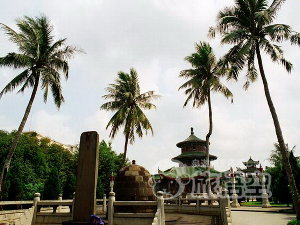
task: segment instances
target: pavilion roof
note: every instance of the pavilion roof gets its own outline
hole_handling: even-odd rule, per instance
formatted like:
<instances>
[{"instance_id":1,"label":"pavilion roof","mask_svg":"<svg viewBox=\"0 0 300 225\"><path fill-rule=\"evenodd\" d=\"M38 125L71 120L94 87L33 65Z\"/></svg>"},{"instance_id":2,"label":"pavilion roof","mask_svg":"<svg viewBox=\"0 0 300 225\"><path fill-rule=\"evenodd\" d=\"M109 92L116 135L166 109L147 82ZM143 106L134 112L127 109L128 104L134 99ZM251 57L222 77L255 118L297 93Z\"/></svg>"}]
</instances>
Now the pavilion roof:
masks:
<instances>
[{"instance_id":1,"label":"pavilion roof","mask_svg":"<svg viewBox=\"0 0 300 225\"><path fill-rule=\"evenodd\" d=\"M188 143L205 143L207 142L199 138L194 135L193 128L191 128L191 134L188 138L183 141L176 144L176 146L180 148L181 147L185 144Z\"/></svg>"},{"instance_id":2,"label":"pavilion roof","mask_svg":"<svg viewBox=\"0 0 300 225\"><path fill-rule=\"evenodd\" d=\"M183 180L187 180L191 178L204 177L206 177L206 172L205 174L206 169L205 167L193 166L187 166L185 167L173 167L167 170L163 171L158 170L158 174L169 179L173 179L180 178ZM219 178L220 172L212 168L210 170L211 176L209 176L213 179Z\"/></svg>"},{"instance_id":3,"label":"pavilion roof","mask_svg":"<svg viewBox=\"0 0 300 225\"><path fill-rule=\"evenodd\" d=\"M247 166L248 165L255 164L255 165L259 164L259 161L254 161L251 157L251 155L249 159L249 160L245 162L242 163Z\"/></svg>"},{"instance_id":4,"label":"pavilion roof","mask_svg":"<svg viewBox=\"0 0 300 225\"><path fill-rule=\"evenodd\" d=\"M207 152L199 151L187 151L189 152L185 152L173 158L172 157L172 161L174 160L178 160L180 161L184 159L205 159L206 153ZM209 154L210 161L211 160L216 160L217 158L217 156Z\"/></svg>"}]
</instances>

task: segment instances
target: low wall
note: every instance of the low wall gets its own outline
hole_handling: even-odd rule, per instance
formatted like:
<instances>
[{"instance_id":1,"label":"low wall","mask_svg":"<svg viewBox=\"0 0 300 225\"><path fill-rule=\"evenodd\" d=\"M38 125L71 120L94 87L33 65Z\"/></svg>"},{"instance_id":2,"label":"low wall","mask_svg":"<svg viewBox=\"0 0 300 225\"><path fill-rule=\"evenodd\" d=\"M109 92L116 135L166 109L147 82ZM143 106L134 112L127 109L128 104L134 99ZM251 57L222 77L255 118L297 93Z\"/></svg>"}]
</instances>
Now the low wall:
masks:
<instances>
[{"instance_id":1,"label":"low wall","mask_svg":"<svg viewBox=\"0 0 300 225\"><path fill-rule=\"evenodd\" d=\"M113 224L116 225L122 225L126 224L135 225L151 225L153 221L153 219L155 215L154 213L115 213L114 216L114 220Z\"/></svg>"},{"instance_id":2,"label":"low wall","mask_svg":"<svg viewBox=\"0 0 300 225\"><path fill-rule=\"evenodd\" d=\"M34 211L33 207L28 209L22 210L17 210L1 211L0 214L0 222L1 224L14 225L31 225L31 223L33 216L33 211Z\"/></svg>"},{"instance_id":3,"label":"low wall","mask_svg":"<svg viewBox=\"0 0 300 225\"><path fill-rule=\"evenodd\" d=\"M55 213L39 212L41 213L37 213L35 224L36 225L60 225L63 223L61 222L67 221L72 219L72 213Z\"/></svg>"}]
</instances>

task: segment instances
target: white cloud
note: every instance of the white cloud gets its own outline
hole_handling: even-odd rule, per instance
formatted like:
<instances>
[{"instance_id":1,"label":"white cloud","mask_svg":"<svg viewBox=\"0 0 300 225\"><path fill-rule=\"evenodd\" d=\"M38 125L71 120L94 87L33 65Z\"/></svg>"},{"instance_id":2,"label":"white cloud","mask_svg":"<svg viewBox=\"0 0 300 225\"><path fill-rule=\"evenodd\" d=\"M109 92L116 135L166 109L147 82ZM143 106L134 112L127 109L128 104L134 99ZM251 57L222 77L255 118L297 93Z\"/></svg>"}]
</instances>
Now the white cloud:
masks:
<instances>
[{"instance_id":1,"label":"white cloud","mask_svg":"<svg viewBox=\"0 0 300 225\"><path fill-rule=\"evenodd\" d=\"M59 113L53 114L48 113L44 110L40 110L32 115L32 121L27 124L27 128L29 126L31 131L32 130L33 130L45 136L47 136L51 138L64 144L77 144L79 139L75 132L71 129L69 124L71 120L71 116L67 115L57 114Z\"/></svg>"}]
</instances>

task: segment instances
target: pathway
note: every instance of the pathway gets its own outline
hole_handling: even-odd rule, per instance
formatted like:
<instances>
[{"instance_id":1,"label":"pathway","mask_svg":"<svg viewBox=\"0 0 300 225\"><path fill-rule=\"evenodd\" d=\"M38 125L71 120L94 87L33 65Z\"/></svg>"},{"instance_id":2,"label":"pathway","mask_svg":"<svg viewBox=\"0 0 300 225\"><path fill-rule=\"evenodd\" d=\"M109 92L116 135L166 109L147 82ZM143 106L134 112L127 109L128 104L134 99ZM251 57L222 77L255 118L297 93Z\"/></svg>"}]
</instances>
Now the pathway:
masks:
<instances>
[{"instance_id":1,"label":"pathway","mask_svg":"<svg viewBox=\"0 0 300 225\"><path fill-rule=\"evenodd\" d=\"M197 215L189 214L170 213L167 213L165 214L166 218L166 225L209 225L215 225L219 224L216 217L212 216Z\"/></svg>"},{"instance_id":2,"label":"pathway","mask_svg":"<svg viewBox=\"0 0 300 225\"><path fill-rule=\"evenodd\" d=\"M288 221L292 220L296 218L295 214L278 213L274 212L265 212L245 211L233 211L231 212L232 220L234 225L254 225L252 224L259 225L286 225Z\"/></svg>"}]
</instances>

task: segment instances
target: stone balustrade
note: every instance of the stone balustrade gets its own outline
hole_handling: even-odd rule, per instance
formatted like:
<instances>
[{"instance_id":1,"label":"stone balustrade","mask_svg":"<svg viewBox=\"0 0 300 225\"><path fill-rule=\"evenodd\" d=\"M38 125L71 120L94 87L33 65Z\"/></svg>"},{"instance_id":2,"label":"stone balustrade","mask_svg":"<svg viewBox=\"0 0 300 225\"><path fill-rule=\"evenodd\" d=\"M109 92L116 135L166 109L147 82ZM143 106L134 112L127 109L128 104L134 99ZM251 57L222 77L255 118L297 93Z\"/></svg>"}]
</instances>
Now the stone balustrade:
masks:
<instances>
[{"instance_id":1,"label":"stone balustrade","mask_svg":"<svg viewBox=\"0 0 300 225\"><path fill-rule=\"evenodd\" d=\"M2 207L3 211L0 211L0 224L4 224L9 225L9 224L20 225L32 225L55 224L60 224L64 221L72 219L73 205L73 200L62 200L62 196L60 194L57 200L40 200L40 193L35 193L33 201L0 201L0 207ZM106 212L107 208L107 200L105 194L103 199L96 199L96 208L98 213L102 212ZM13 210L11 209L8 210L7 208L13 208Z\"/></svg>"},{"instance_id":2,"label":"stone balustrade","mask_svg":"<svg viewBox=\"0 0 300 225\"><path fill-rule=\"evenodd\" d=\"M194 197L184 198L180 196L177 198L165 200L164 208L166 213L172 213L176 212L181 213L197 214L202 215L215 216L219 217L222 225L229 225L232 223L231 218L231 211L230 206L229 197L225 189L220 196L207 197L206 195L201 195L195 194L190 196Z\"/></svg>"},{"instance_id":3,"label":"stone balustrade","mask_svg":"<svg viewBox=\"0 0 300 225\"><path fill-rule=\"evenodd\" d=\"M132 224L147 225L165 225L164 208L164 201L162 196L162 192L158 194L157 201L115 201L115 193L111 191L108 206L108 224L111 225ZM121 210L125 208L129 208L133 210L133 212L125 212Z\"/></svg>"}]
</instances>

